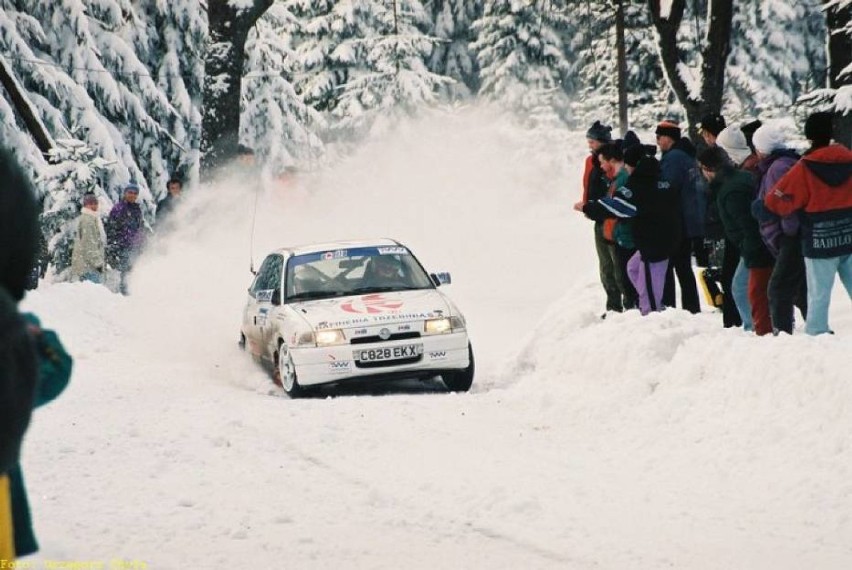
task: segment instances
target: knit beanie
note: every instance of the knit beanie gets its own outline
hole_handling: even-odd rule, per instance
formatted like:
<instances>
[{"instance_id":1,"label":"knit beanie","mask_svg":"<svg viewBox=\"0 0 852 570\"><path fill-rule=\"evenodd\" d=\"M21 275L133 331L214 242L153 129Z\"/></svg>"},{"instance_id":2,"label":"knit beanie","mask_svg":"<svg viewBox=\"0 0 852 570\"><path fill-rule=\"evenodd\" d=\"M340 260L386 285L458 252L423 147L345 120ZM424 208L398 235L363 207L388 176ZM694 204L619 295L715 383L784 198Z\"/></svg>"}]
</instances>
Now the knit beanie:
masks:
<instances>
[{"instance_id":1,"label":"knit beanie","mask_svg":"<svg viewBox=\"0 0 852 570\"><path fill-rule=\"evenodd\" d=\"M595 121L593 125L588 130L586 134L586 138L598 141L604 143L608 143L612 141L611 135L612 127L604 125L599 121Z\"/></svg>"},{"instance_id":2,"label":"knit beanie","mask_svg":"<svg viewBox=\"0 0 852 570\"><path fill-rule=\"evenodd\" d=\"M774 151L786 148L786 138L781 130L777 126L770 124L764 124L755 131L753 137L753 145L758 152L765 155L769 155Z\"/></svg>"},{"instance_id":3,"label":"knit beanie","mask_svg":"<svg viewBox=\"0 0 852 570\"><path fill-rule=\"evenodd\" d=\"M811 141L814 141L828 145L833 137L833 114L829 112L818 112L810 115L807 119L805 124L804 131L806 138Z\"/></svg>"},{"instance_id":4,"label":"knit beanie","mask_svg":"<svg viewBox=\"0 0 852 570\"><path fill-rule=\"evenodd\" d=\"M622 145L622 151L632 146L642 144L635 132L629 129L625 134L623 138Z\"/></svg>"},{"instance_id":5,"label":"knit beanie","mask_svg":"<svg viewBox=\"0 0 852 570\"><path fill-rule=\"evenodd\" d=\"M655 131L656 136L667 136L675 140L681 139L681 130L677 123L667 120L659 123Z\"/></svg>"},{"instance_id":6,"label":"knit beanie","mask_svg":"<svg viewBox=\"0 0 852 570\"><path fill-rule=\"evenodd\" d=\"M702 117L698 125L699 129L710 133L716 136L727 126L724 118L720 114L716 113L717 114L709 114Z\"/></svg>"},{"instance_id":7,"label":"knit beanie","mask_svg":"<svg viewBox=\"0 0 852 570\"><path fill-rule=\"evenodd\" d=\"M627 165L634 168L638 165L639 160L646 155L644 147L640 144L636 144L628 147L623 151L624 163Z\"/></svg>"},{"instance_id":8,"label":"knit beanie","mask_svg":"<svg viewBox=\"0 0 852 570\"><path fill-rule=\"evenodd\" d=\"M740 165L750 156L751 150L748 145L744 134L741 129L735 126L730 126L723 129L718 135L715 143L725 151L735 164Z\"/></svg>"}]
</instances>

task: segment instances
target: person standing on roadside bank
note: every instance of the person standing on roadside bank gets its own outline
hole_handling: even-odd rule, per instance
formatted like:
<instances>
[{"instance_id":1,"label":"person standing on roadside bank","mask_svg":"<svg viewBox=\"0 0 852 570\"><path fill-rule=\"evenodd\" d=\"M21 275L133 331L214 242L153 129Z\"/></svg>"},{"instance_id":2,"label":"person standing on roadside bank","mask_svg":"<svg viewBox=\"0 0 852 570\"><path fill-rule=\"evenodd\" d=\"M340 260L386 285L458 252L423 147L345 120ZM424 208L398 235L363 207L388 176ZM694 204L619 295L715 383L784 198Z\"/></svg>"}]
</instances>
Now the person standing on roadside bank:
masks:
<instances>
[{"instance_id":1,"label":"person standing on roadside bank","mask_svg":"<svg viewBox=\"0 0 852 570\"><path fill-rule=\"evenodd\" d=\"M167 192L166 196L158 203L156 211L156 220L158 225L168 219L182 199L183 181L173 175L166 184Z\"/></svg>"},{"instance_id":2,"label":"person standing on roadside bank","mask_svg":"<svg viewBox=\"0 0 852 570\"><path fill-rule=\"evenodd\" d=\"M852 301L852 152L841 143L833 143L833 114L829 112L818 112L809 116L804 125L805 136L811 143L811 147L805 154L770 190L764 199L764 205L771 212L782 217L797 213L801 220L802 253L804 257L807 285L807 311L805 331L807 335L833 334L828 322L831 293L837 276L846 290L848 298Z\"/></svg>"},{"instance_id":3,"label":"person standing on roadside bank","mask_svg":"<svg viewBox=\"0 0 852 570\"><path fill-rule=\"evenodd\" d=\"M608 194L610 183L605 174L600 162L599 152L604 145L612 142L611 127L604 125L599 121L595 121L586 134L590 155L586 158L582 182L583 186L582 200L574 205L575 210L582 211L583 206L592 201L600 200ZM594 222L594 241L599 264L599 272L600 280L606 295L606 311L623 312L622 293L618 283L616 268L610 249L610 245L605 238L603 232L603 220ZM600 318L607 317L605 312Z\"/></svg>"},{"instance_id":4,"label":"person standing on roadside bank","mask_svg":"<svg viewBox=\"0 0 852 570\"><path fill-rule=\"evenodd\" d=\"M111 266L120 272L119 292L128 295L127 284L126 280L134 262L141 250L144 240L144 224L141 208L138 202L139 187L133 180L125 186L122 200L117 203L111 210L107 224L107 258Z\"/></svg>"},{"instance_id":5,"label":"person standing on roadside bank","mask_svg":"<svg viewBox=\"0 0 852 570\"><path fill-rule=\"evenodd\" d=\"M698 167L695 148L689 140L681 135L681 130L677 123L670 121L661 121L655 131L657 144L662 152L660 162L661 180L670 186L674 195L679 197L681 217L681 233L680 247L671 257L667 274L663 302L668 307L676 307L675 282L676 275L681 291L681 308L695 314L701 312L696 279L692 267L692 255L703 256L704 252L703 242L706 204L705 184Z\"/></svg>"},{"instance_id":6,"label":"person standing on roadside bank","mask_svg":"<svg viewBox=\"0 0 852 570\"><path fill-rule=\"evenodd\" d=\"M75 233L72 255L71 271L72 279L97 283L102 283L105 264L106 235L104 226L98 213L99 203L94 193L86 193L83 198L83 205Z\"/></svg>"}]
</instances>

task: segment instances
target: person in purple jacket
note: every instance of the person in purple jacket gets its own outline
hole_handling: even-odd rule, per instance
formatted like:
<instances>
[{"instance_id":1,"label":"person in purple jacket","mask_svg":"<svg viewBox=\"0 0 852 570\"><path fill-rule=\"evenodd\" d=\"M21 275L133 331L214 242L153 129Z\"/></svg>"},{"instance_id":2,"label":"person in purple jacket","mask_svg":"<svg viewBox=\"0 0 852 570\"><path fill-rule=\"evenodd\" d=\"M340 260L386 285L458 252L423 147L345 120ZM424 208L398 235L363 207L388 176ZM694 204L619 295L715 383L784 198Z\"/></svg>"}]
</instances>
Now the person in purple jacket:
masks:
<instances>
[{"instance_id":1,"label":"person in purple jacket","mask_svg":"<svg viewBox=\"0 0 852 570\"><path fill-rule=\"evenodd\" d=\"M775 264L768 285L768 295L773 332L777 336L781 331L792 335L794 324L794 307L798 307L804 317L807 313L807 289L804 258L802 254L798 212L781 218L769 212L764 205L765 196L776 184L800 159L799 154L789 148L783 132L774 124L765 124L758 128L753 135L753 144L760 160L758 164L758 194L752 205L752 214L758 221L762 239L775 258Z\"/></svg>"},{"instance_id":2,"label":"person in purple jacket","mask_svg":"<svg viewBox=\"0 0 852 570\"><path fill-rule=\"evenodd\" d=\"M138 254L141 250L144 240L144 225L141 208L137 201L140 187L132 180L124 189L123 198L112 209L109 215L106 228L107 238L107 260L112 267L120 272L120 281L119 290L124 296L128 294L126 279Z\"/></svg>"}]
</instances>

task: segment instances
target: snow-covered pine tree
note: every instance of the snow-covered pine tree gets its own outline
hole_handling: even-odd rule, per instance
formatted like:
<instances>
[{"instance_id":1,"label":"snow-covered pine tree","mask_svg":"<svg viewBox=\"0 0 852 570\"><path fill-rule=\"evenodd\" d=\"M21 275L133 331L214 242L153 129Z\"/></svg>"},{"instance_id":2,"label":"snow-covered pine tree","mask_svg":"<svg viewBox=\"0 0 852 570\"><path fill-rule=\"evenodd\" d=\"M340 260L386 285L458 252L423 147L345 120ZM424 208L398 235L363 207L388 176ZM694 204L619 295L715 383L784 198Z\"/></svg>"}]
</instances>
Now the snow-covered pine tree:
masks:
<instances>
[{"instance_id":1,"label":"snow-covered pine tree","mask_svg":"<svg viewBox=\"0 0 852 570\"><path fill-rule=\"evenodd\" d=\"M731 50L726 71L726 85L723 111L726 116L734 119L744 116L770 117L791 115L794 102L804 93L824 84L826 65L825 42L826 33L825 18L820 9L822 2L818 0L800 0L793 3L780 0L743 0L736 3L733 19Z\"/></svg>"},{"instance_id":2,"label":"snow-covered pine tree","mask_svg":"<svg viewBox=\"0 0 852 570\"><path fill-rule=\"evenodd\" d=\"M295 77L295 87L309 105L322 112L329 112L337 106L343 87L352 75L365 69L365 48L358 40L369 32L363 28L370 20L372 5L368 0L356 0L349 2L338 2L334 0L287 0L287 7L296 19L296 25L292 31L295 50L299 68Z\"/></svg>"},{"instance_id":3,"label":"snow-covered pine tree","mask_svg":"<svg viewBox=\"0 0 852 570\"><path fill-rule=\"evenodd\" d=\"M473 24L479 38L472 46L480 66L481 87L480 94L487 99L496 102L516 112L531 124L540 124L568 120L570 116L570 103L568 95L575 87L575 68L566 55L564 40L572 31L572 20L567 16L567 4L561 0L524 2L513 0L493 0L485 4L483 15Z\"/></svg>"},{"instance_id":4,"label":"snow-covered pine tree","mask_svg":"<svg viewBox=\"0 0 852 570\"><path fill-rule=\"evenodd\" d=\"M343 87L338 104L332 113L338 136L362 136L379 116L391 123L397 116L414 113L420 106L437 103L436 93L441 87L451 83L452 79L430 72L425 63L437 40L424 32L430 25L428 14L419 0L392 0L388 2L373 0L370 4L361 38L353 43L363 49L365 72L351 75Z\"/></svg>"},{"instance_id":5,"label":"snow-covered pine tree","mask_svg":"<svg viewBox=\"0 0 852 570\"><path fill-rule=\"evenodd\" d=\"M432 14L434 36L441 41L435 44L428 61L429 69L434 73L452 78L456 82L444 88L444 97L452 100L468 98L479 89L479 71L475 56L471 49L471 45L475 38L472 25L482 14L483 0L431 0L425 4Z\"/></svg>"},{"instance_id":6,"label":"snow-covered pine tree","mask_svg":"<svg viewBox=\"0 0 852 570\"><path fill-rule=\"evenodd\" d=\"M260 158L274 171L299 163L303 163L321 155L322 143L315 132L316 125L321 125L322 119L318 112L305 104L294 89L291 80L296 57L289 44L290 35L287 31L294 28L293 17L283 2L276 2L258 21L246 44L246 74L243 79L243 108L240 129L240 139L254 148Z\"/></svg>"},{"instance_id":7,"label":"snow-covered pine tree","mask_svg":"<svg viewBox=\"0 0 852 570\"><path fill-rule=\"evenodd\" d=\"M162 57L157 50L164 44L172 46L165 51L180 52L186 62L195 56L187 46L202 40L181 43L177 36L198 38L198 24L202 17L198 3L185 0L166 4L157 0L134 1L125 0L0 0L0 46L11 69L49 132L56 138L72 138L68 128L75 127L79 139L108 165L103 174L103 188L113 198L117 198L121 188L130 179L138 180L143 211L150 222L154 210L149 181L163 182L177 164L193 161L192 120L193 111L180 96L179 83L192 83L191 64L176 75L168 66L168 57ZM23 162L43 181L52 178L45 175L46 164L36 152ZM174 27L151 24L152 12L171 15ZM18 121L5 105L0 108L6 128ZM156 64L158 81L152 76L146 62ZM40 197L45 197L49 190L42 184L36 184Z\"/></svg>"},{"instance_id":8,"label":"snow-covered pine tree","mask_svg":"<svg viewBox=\"0 0 852 570\"><path fill-rule=\"evenodd\" d=\"M6 19L0 41L14 72L38 109L44 123L55 136L68 136L68 126L75 125L87 145L111 164L106 173L108 190L117 198L118 189L131 178L138 180L142 190L143 210L152 206L147 180L163 168L161 157L177 143L157 119L168 120L177 113L153 81L148 71L135 54L135 49L128 39L130 31L144 28L129 0L102 0L88 4L80 0L0 0Z\"/></svg>"},{"instance_id":9,"label":"snow-covered pine tree","mask_svg":"<svg viewBox=\"0 0 852 570\"><path fill-rule=\"evenodd\" d=\"M109 162L98 156L92 148L77 138L56 139L56 145L49 153L49 165L43 169L42 177L35 182L45 189L40 223L48 248L48 256L59 279L63 278L66 269L70 266L74 234L77 219L80 213L83 195L87 192L95 193L102 205L107 207L112 205L112 200L103 189L100 179L110 166Z\"/></svg>"},{"instance_id":10,"label":"snow-covered pine tree","mask_svg":"<svg viewBox=\"0 0 852 570\"><path fill-rule=\"evenodd\" d=\"M157 85L175 110L176 114L159 118L160 122L179 144L167 146L163 159L163 169L155 172L149 180L155 199L160 199L165 193L165 185L169 175L176 175L186 180L196 180L198 176L199 154L201 131L201 100L204 71L203 53L207 39L207 22L201 3L196 0L139 0L139 13L144 20L145 28L131 30L133 42L139 58L150 71Z\"/></svg>"}]
</instances>

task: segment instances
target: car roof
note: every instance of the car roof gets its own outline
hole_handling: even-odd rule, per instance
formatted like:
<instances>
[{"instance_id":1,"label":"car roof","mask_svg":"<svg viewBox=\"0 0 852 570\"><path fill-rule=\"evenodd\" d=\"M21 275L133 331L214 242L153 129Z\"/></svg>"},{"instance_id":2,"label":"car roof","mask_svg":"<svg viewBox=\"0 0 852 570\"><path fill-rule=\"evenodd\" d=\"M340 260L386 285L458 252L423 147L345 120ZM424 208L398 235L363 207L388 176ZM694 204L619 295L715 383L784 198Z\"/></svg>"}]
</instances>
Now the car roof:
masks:
<instances>
[{"instance_id":1,"label":"car roof","mask_svg":"<svg viewBox=\"0 0 852 570\"><path fill-rule=\"evenodd\" d=\"M346 240L329 242L325 242L280 248L273 253L281 253L286 256L293 255L300 255L319 252L362 247L368 247L401 246L402 244L395 240L387 238L378 238L380 239L358 240Z\"/></svg>"}]
</instances>

